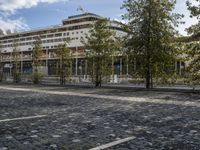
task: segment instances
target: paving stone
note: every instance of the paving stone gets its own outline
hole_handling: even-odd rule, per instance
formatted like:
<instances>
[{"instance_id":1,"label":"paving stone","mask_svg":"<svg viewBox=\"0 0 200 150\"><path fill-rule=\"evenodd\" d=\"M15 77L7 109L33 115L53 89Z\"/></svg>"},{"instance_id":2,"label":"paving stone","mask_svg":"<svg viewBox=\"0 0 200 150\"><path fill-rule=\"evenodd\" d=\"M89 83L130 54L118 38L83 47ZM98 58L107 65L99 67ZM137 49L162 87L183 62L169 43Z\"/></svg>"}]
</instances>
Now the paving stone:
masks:
<instances>
[{"instance_id":1,"label":"paving stone","mask_svg":"<svg viewBox=\"0 0 200 150\"><path fill-rule=\"evenodd\" d=\"M62 136L58 135L52 135L53 138L60 138Z\"/></svg>"},{"instance_id":2,"label":"paving stone","mask_svg":"<svg viewBox=\"0 0 200 150\"><path fill-rule=\"evenodd\" d=\"M39 131L35 130L32 130L31 133L37 133Z\"/></svg>"},{"instance_id":3,"label":"paving stone","mask_svg":"<svg viewBox=\"0 0 200 150\"><path fill-rule=\"evenodd\" d=\"M8 150L8 148L6 147L0 147L0 150Z\"/></svg>"},{"instance_id":4,"label":"paving stone","mask_svg":"<svg viewBox=\"0 0 200 150\"><path fill-rule=\"evenodd\" d=\"M55 148L57 148L57 145L55 144L51 144L50 147Z\"/></svg>"},{"instance_id":5,"label":"paving stone","mask_svg":"<svg viewBox=\"0 0 200 150\"><path fill-rule=\"evenodd\" d=\"M77 143L81 141L80 139L76 139L72 140L72 142Z\"/></svg>"},{"instance_id":6,"label":"paving stone","mask_svg":"<svg viewBox=\"0 0 200 150\"><path fill-rule=\"evenodd\" d=\"M11 136L7 136L4 138L9 139L13 139L13 137Z\"/></svg>"},{"instance_id":7,"label":"paving stone","mask_svg":"<svg viewBox=\"0 0 200 150\"><path fill-rule=\"evenodd\" d=\"M136 137L134 140L112 147L108 150L171 150L200 150L200 107L199 103L200 95L195 95L187 93L174 93L139 91L133 91L94 89L78 89L64 88L59 90L55 87L45 87L46 90L51 90L60 92L72 90L78 94L73 96L52 94L30 92L26 91L13 91L0 89L0 120L11 118L17 118L26 116L43 115L43 114L48 116L43 118L17 121L12 121L4 123L0 123L0 150L5 147L9 150L46 149L87 149L122 139L132 136ZM80 93L92 93L100 95L105 95L125 97L129 98L131 101L110 100L105 97L101 99L90 97L79 96ZM139 97L150 102L138 102ZM175 104L165 104L170 101L177 103ZM36 87L34 88L43 90L44 87ZM194 102L195 106L189 106L189 104ZM136 98L137 102L133 102ZM29 89L29 86L24 89ZM152 101L157 100L157 102Z\"/></svg>"},{"instance_id":8,"label":"paving stone","mask_svg":"<svg viewBox=\"0 0 200 150\"><path fill-rule=\"evenodd\" d=\"M32 135L29 137L34 138L38 138L38 135Z\"/></svg>"},{"instance_id":9,"label":"paving stone","mask_svg":"<svg viewBox=\"0 0 200 150\"><path fill-rule=\"evenodd\" d=\"M89 135L89 137L93 138L97 138L97 136L95 135Z\"/></svg>"}]
</instances>

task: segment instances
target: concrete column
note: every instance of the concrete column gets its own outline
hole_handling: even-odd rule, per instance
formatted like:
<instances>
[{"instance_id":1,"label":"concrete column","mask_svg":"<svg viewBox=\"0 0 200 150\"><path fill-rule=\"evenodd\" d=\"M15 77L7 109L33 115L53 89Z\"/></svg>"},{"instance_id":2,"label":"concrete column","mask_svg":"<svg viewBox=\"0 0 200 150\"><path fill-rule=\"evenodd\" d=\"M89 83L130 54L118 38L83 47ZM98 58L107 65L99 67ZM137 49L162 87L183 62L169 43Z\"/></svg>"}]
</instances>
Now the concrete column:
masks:
<instances>
[{"instance_id":1,"label":"concrete column","mask_svg":"<svg viewBox=\"0 0 200 150\"><path fill-rule=\"evenodd\" d=\"M123 73L123 61L121 57L120 59L120 73L121 77Z\"/></svg>"},{"instance_id":2,"label":"concrete column","mask_svg":"<svg viewBox=\"0 0 200 150\"><path fill-rule=\"evenodd\" d=\"M76 63L75 74L77 77L78 73L78 48L76 46Z\"/></svg>"},{"instance_id":3,"label":"concrete column","mask_svg":"<svg viewBox=\"0 0 200 150\"><path fill-rule=\"evenodd\" d=\"M21 51L21 76L23 73L23 51Z\"/></svg>"},{"instance_id":4,"label":"concrete column","mask_svg":"<svg viewBox=\"0 0 200 150\"><path fill-rule=\"evenodd\" d=\"M134 71L136 71L136 58L134 58Z\"/></svg>"},{"instance_id":5,"label":"concrete column","mask_svg":"<svg viewBox=\"0 0 200 150\"><path fill-rule=\"evenodd\" d=\"M48 53L48 48L46 51L46 67L48 67L48 56L49 58Z\"/></svg>"},{"instance_id":6,"label":"concrete column","mask_svg":"<svg viewBox=\"0 0 200 150\"><path fill-rule=\"evenodd\" d=\"M10 72L9 73L11 78L12 74L12 67L11 69L12 61L12 53L10 53L10 71L9 69Z\"/></svg>"},{"instance_id":7,"label":"concrete column","mask_svg":"<svg viewBox=\"0 0 200 150\"><path fill-rule=\"evenodd\" d=\"M114 56L112 56L112 82L114 82Z\"/></svg>"},{"instance_id":8,"label":"concrete column","mask_svg":"<svg viewBox=\"0 0 200 150\"><path fill-rule=\"evenodd\" d=\"M177 75L177 61L175 61L175 72Z\"/></svg>"},{"instance_id":9,"label":"concrete column","mask_svg":"<svg viewBox=\"0 0 200 150\"><path fill-rule=\"evenodd\" d=\"M175 61L175 71L177 71L177 61Z\"/></svg>"},{"instance_id":10,"label":"concrete column","mask_svg":"<svg viewBox=\"0 0 200 150\"><path fill-rule=\"evenodd\" d=\"M128 65L129 59L127 54L127 59L126 57L127 61L126 68L127 66L126 70L127 74L126 72L127 76L129 73L129 63Z\"/></svg>"},{"instance_id":11,"label":"concrete column","mask_svg":"<svg viewBox=\"0 0 200 150\"><path fill-rule=\"evenodd\" d=\"M48 48L46 51L46 67L47 75L49 75L48 70L48 57L49 59Z\"/></svg>"},{"instance_id":12,"label":"concrete column","mask_svg":"<svg viewBox=\"0 0 200 150\"><path fill-rule=\"evenodd\" d=\"M85 61L85 77L87 80L87 66L88 68L87 64L88 66L87 60L86 58Z\"/></svg>"},{"instance_id":13,"label":"concrete column","mask_svg":"<svg viewBox=\"0 0 200 150\"><path fill-rule=\"evenodd\" d=\"M3 55L1 53L0 58L1 62L2 64L1 63L2 66L0 72L3 76L3 70L4 66L2 62L3 62ZM1 51L0 50L0 52L1 52Z\"/></svg>"}]
</instances>

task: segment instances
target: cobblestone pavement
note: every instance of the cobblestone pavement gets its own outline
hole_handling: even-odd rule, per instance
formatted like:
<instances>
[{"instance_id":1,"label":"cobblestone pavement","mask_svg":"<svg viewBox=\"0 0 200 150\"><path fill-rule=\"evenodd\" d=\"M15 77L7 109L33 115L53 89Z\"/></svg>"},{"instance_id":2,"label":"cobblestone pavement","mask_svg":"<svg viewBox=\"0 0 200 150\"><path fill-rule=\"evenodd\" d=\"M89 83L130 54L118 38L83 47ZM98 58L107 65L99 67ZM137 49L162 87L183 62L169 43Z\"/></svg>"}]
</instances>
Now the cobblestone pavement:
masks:
<instances>
[{"instance_id":1,"label":"cobblestone pavement","mask_svg":"<svg viewBox=\"0 0 200 150\"><path fill-rule=\"evenodd\" d=\"M136 139L108 148L108 150L185 150L200 150L200 96L195 94L183 93L158 92L126 90L98 89L86 89L74 88L52 87L16 86L11 86L0 85L0 150L35 150L39 149L46 150L85 150L96 147L101 145L129 137L134 136ZM29 118L21 118L23 117L31 117Z\"/></svg>"}]
</instances>

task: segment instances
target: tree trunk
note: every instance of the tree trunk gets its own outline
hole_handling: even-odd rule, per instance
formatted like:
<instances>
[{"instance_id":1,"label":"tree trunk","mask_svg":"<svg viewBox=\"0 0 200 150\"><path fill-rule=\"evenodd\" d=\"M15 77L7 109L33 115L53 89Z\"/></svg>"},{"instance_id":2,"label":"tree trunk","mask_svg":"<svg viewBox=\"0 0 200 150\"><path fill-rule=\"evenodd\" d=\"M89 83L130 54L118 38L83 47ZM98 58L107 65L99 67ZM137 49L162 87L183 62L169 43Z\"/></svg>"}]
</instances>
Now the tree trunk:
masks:
<instances>
[{"instance_id":1,"label":"tree trunk","mask_svg":"<svg viewBox=\"0 0 200 150\"><path fill-rule=\"evenodd\" d=\"M99 85L99 75L97 70L96 74L95 85L97 88Z\"/></svg>"},{"instance_id":2,"label":"tree trunk","mask_svg":"<svg viewBox=\"0 0 200 150\"><path fill-rule=\"evenodd\" d=\"M151 72L151 78L150 83L151 87L149 88L153 89L153 79L152 70Z\"/></svg>"},{"instance_id":3,"label":"tree trunk","mask_svg":"<svg viewBox=\"0 0 200 150\"><path fill-rule=\"evenodd\" d=\"M150 63L150 58L149 49L147 49L147 56L146 60L147 58L146 65L146 88L149 89L150 89L151 83L151 70L150 72L151 68Z\"/></svg>"},{"instance_id":4,"label":"tree trunk","mask_svg":"<svg viewBox=\"0 0 200 150\"><path fill-rule=\"evenodd\" d=\"M99 86L101 87L102 80L101 76L103 75L100 74Z\"/></svg>"},{"instance_id":5,"label":"tree trunk","mask_svg":"<svg viewBox=\"0 0 200 150\"><path fill-rule=\"evenodd\" d=\"M151 5L151 0L149 2L148 14L149 16L148 20L147 33L147 38L148 38L146 47L147 55L147 60L146 64L147 62L146 66L147 64L146 77L146 88L149 89L150 89L152 85L150 84L152 84L151 81L151 72L152 74L151 69L151 56L152 50L150 44L151 46L151 31L150 33L151 29L151 21L152 17L151 12L151 7L150 9Z\"/></svg>"},{"instance_id":6,"label":"tree trunk","mask_svg":"<svg viewBox=\"0 0 200 150\"><path fill-rule=\"evenodd\" d=\"M96 75L95 84L96 87L100 86L99 78L100 74L99 75L100 69L100 65L99 60L100 60L98 56L96 64L96 73L95 71Z\"/></svg>"},{"instance_id":7,"label":"tree trunk","mask_svg":"<svg viewBox=\"0 0 200 150\"><path fill-rule=\"evenodd\" d=\"M146 88L149 89L150 89L150 75L149 71L147 71L146 76Z\"/></svg>"}]
</instances>

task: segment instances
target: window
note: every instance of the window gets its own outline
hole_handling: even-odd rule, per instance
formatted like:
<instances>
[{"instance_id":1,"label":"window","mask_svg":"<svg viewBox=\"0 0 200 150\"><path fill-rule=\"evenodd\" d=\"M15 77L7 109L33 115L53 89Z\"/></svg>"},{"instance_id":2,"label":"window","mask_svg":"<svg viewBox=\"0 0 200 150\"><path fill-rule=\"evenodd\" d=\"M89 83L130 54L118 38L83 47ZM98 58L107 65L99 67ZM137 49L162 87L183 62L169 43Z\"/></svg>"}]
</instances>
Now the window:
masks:
<instances>
[{"instance_id":1,"label":"window","mask_svg":"<svg viewBox=\"0 0 200 150\"><path fill-rule=\"evenodd\" d=\"M30 37L28 38L25 39L27 40L32 40L32 38Z\"/></svg>"},{"instance_id":2,"label":"window","mask_svg":"<svg viewBox=\"0 0 200 150\"><path fill-rule=\"evenodd\" d=\"M63 41L67 41L71 39L68 37L67 38L63 38Z\"/></svg>"},{"instance_id":3,"label":"window","mask_svg":"<svg viewBox=\"0 0 200 150\"><path fill-rule=\"evenodd\" d=\"M62 36L62 33L59 33L55 34L55 38L56 37ZM64 32L64 34L65 34L65 33Z\"/></svg>"},{"instance_id":4,"label":"window","mask_svg":"<svg viewBox=\"0 0 200 150\"><path fill-rule=\"evenodd\" d=\"M54 36L53 34L49 34L51 35L47 35L47 38L50 38Z\"/></svg>"},{"instance_id":5,"label":"window","mask_svg":"<svg viewBox=\"0 0 200 150\"><path fill-rule=\"evenodd\" d=\"M46 35L42 35L41 38L46 38Z\"/></svg>"}]
</instances>

